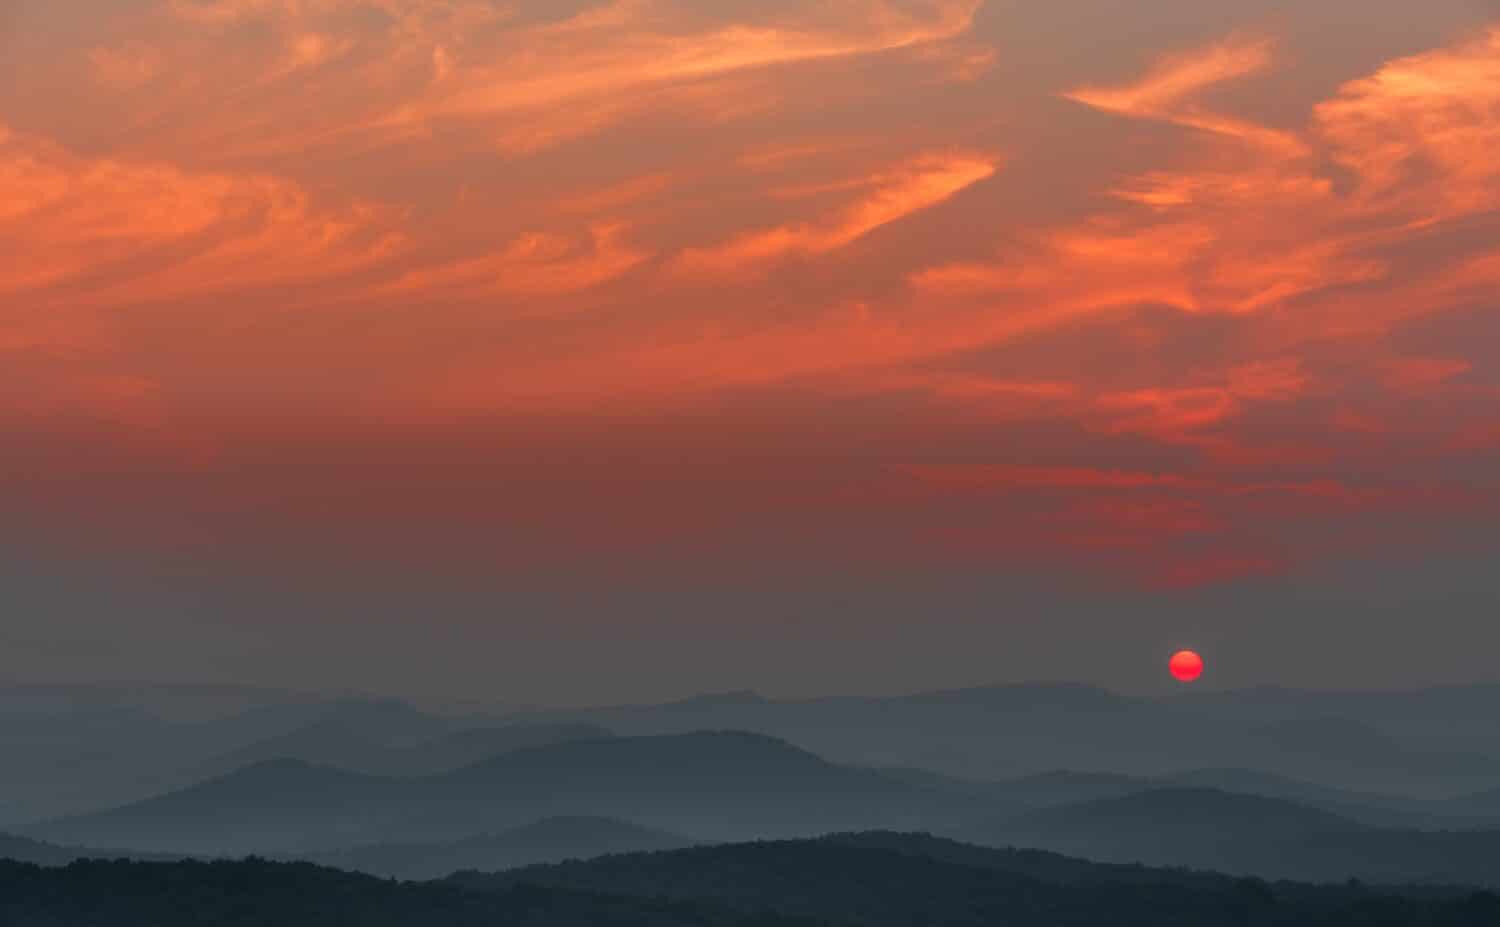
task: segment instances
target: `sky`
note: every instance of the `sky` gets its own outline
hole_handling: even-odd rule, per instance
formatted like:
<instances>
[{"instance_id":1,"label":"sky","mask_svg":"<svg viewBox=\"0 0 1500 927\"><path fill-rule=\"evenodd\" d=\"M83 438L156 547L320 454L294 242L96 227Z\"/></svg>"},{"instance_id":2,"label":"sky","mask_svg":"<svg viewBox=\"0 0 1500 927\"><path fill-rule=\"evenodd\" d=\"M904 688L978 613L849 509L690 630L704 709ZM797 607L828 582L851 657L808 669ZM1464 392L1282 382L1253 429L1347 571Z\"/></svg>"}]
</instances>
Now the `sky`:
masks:
<instances>
[{"instance_id":1,"label":"sky","mask_svg":"<svg viewBox=\"0 0 1500 927\"><path fill-rule=\"evenodd\" d=\"M1245 2L1063 0L8 0L0 18L0 679L214 680L577 704L739 689L794 695L1068 678L1140 691L1163 685L1165 653L1181 645L1205 650L1211 685L1389 686L1496 680L1500 384L1500 4L1491 0Z\"/></svg>"}]
</instances>

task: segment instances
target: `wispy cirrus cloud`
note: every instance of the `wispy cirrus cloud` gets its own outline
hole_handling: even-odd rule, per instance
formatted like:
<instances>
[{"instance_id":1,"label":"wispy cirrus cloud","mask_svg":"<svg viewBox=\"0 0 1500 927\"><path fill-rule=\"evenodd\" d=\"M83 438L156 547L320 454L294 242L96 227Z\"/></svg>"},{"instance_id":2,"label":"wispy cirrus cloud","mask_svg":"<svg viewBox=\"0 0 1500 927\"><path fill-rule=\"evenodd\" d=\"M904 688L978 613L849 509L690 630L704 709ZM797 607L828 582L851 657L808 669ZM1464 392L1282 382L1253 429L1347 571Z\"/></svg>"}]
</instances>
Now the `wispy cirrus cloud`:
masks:
<instances>
[{"instance_id":1,"label":"wispy cirrus cloud","mask_svg":"<svg viewBox=\"0 0 1500 927\"><path fill-rule=\"evenodd\" d=\"M606 224L593 226L584 237L569 237L548 233L533 233L519 237L495 253L411 271L396 279L384 293L416 293L424 296L461 294L472 297L502 294L539 297L563 295L595 287L623 275L650 258L651 254L631 246L627 240L628 228Z\"/></svg>"},{"instance_id":2,"label":"wispy cirrus cloud","mask_svg":"<svg viewBox=\"0 0 1500 927\"><path fill-rule=\"evenodd\" d=\"M163 36L155 42L136 37L89 50L95 71L113 90L136 89L133 126L123 131L145 151L191 144L206 158L245 160L288 157L312 148L419 147L437 131L487 150L527 155L599 133L631 119L668 112L714 121L749 102L753 111L780 93L736 78L802 64L880 54L952 40L968 31L981 0L861 0L853 5L826 1L789 10L736 2L715 13L699 13L667 0L620 0L588 5L506 4L469 0L330 0L319 2L166 0L141 19L140 30Z\"/></svg>"},{"instance_id":3,"label":"wispy cirrus cloud","mask_svg":"<svg viewBox=\"0 0 1500 927\"><path fill-rule=\"evenodd\" d=\"M1295 135L1215 113L1196 100L1197 95L1220 84L1261 73L1272 67L1274 59L1270 40L1235 38L1194 51L1165 57L1139 80L1121 86L1080 88L1066 92L1064 97L1094 108L1128 117L1159 120L1244 141L1292 157L1304 153L1305 149Z\"/></svg>"},{"instance_id":4,"label":"wispy cirrus cloud","mask_svg":"<svg viewBox=\"0 0 1500 927\"><path fill-rule=\"evenodd\" d=\"M964 189L995 174L996 159L972 154L929 154L891 168L834 185L834 189L851 189L865 192L830 218L796 223L751 232L723 245L688 249L677 258L676 267L682 274L693 275L737 274L770 260L789 255L816 256L835 251L886 225L948 199Z\"/></svg>"},{"instance_id":5,"label":"wispy cirrus cloud","mask_svg":"<svg viewBox=\"0 0 1500 927\"><path fill-rule=\"evenodd\" d=\"M105 445L134 428L192 473L205 420L224 469L195 505L277 509L312 521L375 439L313 440L351 419L397 430L425 453L414 470L447 474L454 459L528 486L525 500L477 481L452 496L403 487L401 469L329 520L493 521L520 505L565 548L621 488L609 543L706 536L780 518L818 522L818 551L875 549L879 538L941 538L985 563L1035 546L1052 563L1168 587L1253 578L1339 553L1296 542L1308 525L1394 524L1420 510L1449 525L1464 519L1441 488L1479 483L1500 372L1486 320L1499 282L1500 33L1457 1L1438 0L1445 39L1351 36L1336 50L1273 17L1237 13L1160 48L1068 11L955 0L489 2L473 0L140 0L83 23L37 4L26 15L56 18L16 46L15 82L0 91L0 387L7 415L33 423L71 417ZM491 445L437 439L456 425L527 437ZM843 489L879 485L861 509ZM1003 497L987 523L973 501ZM684 458L676 429L703 440ZM653 509L675 527L652 532Z\"/></svg>"},{"instance_id":6,"label":"wispy cirrus cloud","mask_svg":"<svg viewBox=\"0 0 1500 927\"><path fill-rule=\"evenodd\" d=\"M377 264L401 245L402 235L376 204L355 202L339 208L320 208L298 185L270 176L186 172L169 164L83 157L48 141L0 129L0 234L10 259L0 271L0 291L15 313L40 314L49 307L122 307L141 303L209 297L213 294L332 278Z\"/></svg>"},{"instance_id":7,"label":"wispy cirrus cloud","mask_svg":"<svg viewBox=\"0 0 1500 927\"><path fill-rule=\"evenodd\" d=\"M1500 27L1473 41L1389 62L1372 75L1347 83L1335 98L1321 103L1316 110L1316 129L1330 143L1334 159L1358 178L1357 197L1364 208L1397 212L1415 221L1445 219L1500 208L1500 168L1488 154L1500 143Z\"/></svg>"}]
</instances>

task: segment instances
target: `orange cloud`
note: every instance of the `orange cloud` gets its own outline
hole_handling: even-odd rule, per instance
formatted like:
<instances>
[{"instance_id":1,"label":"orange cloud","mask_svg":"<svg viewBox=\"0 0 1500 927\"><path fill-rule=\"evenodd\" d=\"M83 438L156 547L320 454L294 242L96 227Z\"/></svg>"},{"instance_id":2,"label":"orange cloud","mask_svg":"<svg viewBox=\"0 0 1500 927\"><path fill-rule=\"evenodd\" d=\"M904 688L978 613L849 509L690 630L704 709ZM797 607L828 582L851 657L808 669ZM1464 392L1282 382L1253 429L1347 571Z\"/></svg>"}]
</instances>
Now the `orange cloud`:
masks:
<instances>
[{"instance_id":1,"label":"orange cloud","mask_svg":"<svg viewBox=\"0 0 1500 927\"><path fill-rule=\"evenodd\" d=\"M1224 82L1260 73L1272 65L1271 45L1268 41L1236 39L1161 60L1151 71L1137 82L1117 87L1085 87L1065 93L1066 98L1100 110L1137 118L1154 119L1250 142L1287 155L1301 155L1306 149L1294 135L1210 112L1195 104L1192 98L1199 92Z\"/></svg>"},{"instance_id":2,"label":"orange cloud","mask_svg":"<svg viewBox=\"0 0 1500 927\"><path fill-rule=\"evenodd\" d=\"M859 179L855 185L872 191L833 217L816 223L796 223L747 234L725 245L685 251L675 262L679 272L692 275L736 274L755 264L791 254L815 256L840 249L875 230L944 201L968 187L995 174L995 159L977 155L925 155L892 169Z\"/></svg>"},{"instance_id":3,"label":"orange cloud","mask_svg":"<svg viewBox=\"0 0 1500 927\"><path fill-rule=\"evenodd\" d=\"M1392 61L1372 76L1347 83L1335 98L1317 106L1317 129L1333 146L1332 157L1358 177L1360 203L1367 208L1399 208L1414 220L1433 220L1500 208L1500 165L1492 153L1500 148L1500 27L1479 39L1459 46Z\"/></svg>"},{"instance_id":4,"label":"orange cloud","mask_svg":"<svg viewBox=\"0 0 1500 927\"><path fill-rule=\"evenodd\" d=\"M82 158L44 140L6 132L0 139L0 236L11 259L0 270L0 292L17 312L40 312L49 306L124 305L150 300L180 299L245 288L326 279L358 270L382 259L399 244L400 235L381 228L375 207L358 203L339 210L320 210L297 185L270 177L188 173L168 165Z\"/></svg>"},{"instance_id":5,"label":"orange cloud","mask_svg":"<svg viewBox=\"0 0 1500 927\"><path fill-rule=\"evenodd\" d=\"M1198 299L1186 277L1201 254L1215 243L1216 231L1208 225L1165 222L1148 226L1125 223L1111 217L1101 217L1076 227L1043 234L1034 245L1005 253L1002 261L947 265L922 271L912 276L915 287L935 294L961 298L973 294L1010 294L1033 304L1026 312L1041 324L1052 324L1094 310L1136 303L1162 303L1188 310L1198 309Z\"/></svg>"},{"instance_id":6,"label":"orange cloud","mask_svg":"<svg viewBox=\"0 0 1500 927\"><path fill-rule=\"evenodd\" d=\"M429 294L461 289L469 295L504 294L527 296L555 296L591 288L621 276L649 259L652 255L625 243L626 228L606 224L593 227L584 241L548 233L530 233L519 238L494 254L410 272L396 280L385 292Z\"/></svg>"},{"instance_id":7,"label":"orange cloud","mask_svg":"<svg viewBox=\"0 0 1500 927\"><path fill-rule=\"evenodd\" d=\"M1157 63L1149 73L1134 83L1118 87L1080 88L1064 95L1069 98L1103 110L1132 115L1157 116L1170 112L1172 108L1199 91L1222 82L1262 72L1272 63L1270 43L1264 40L1231 40L1188 53L1166 57Z\"/></svg>"},{"instance_id":8,"label":"orange cloud","mask_svg":"<svg viewBox=\"0 0 1500 927\"><path fill-rule=\"evenodd\" d=\"M1497 207L1494 159L1481 155L1495 146L1500 126L1494 118L1500 43L1493 31L1483 40L1390 63L1372 77L1349 82L1317 109L1313 133L1305 138L1258 128L1207 112L1194 99L1208 87L1267 70L1273 63L1267 42L1226 41L1196 52L1165 58L1140 80L1121 86L1075 90L1067 97L1103 111L1208 130L1234 144L1245 140L1270 142L1236 150L1211 146L1203 157L1188 152L1181 167L1144 172L1111 191L1119 200L1148 209L1146 213L1106 213L1039 236L1039 244L1022 250L1009 243L997 260L938 266L913 276L916 286L949 297L1035 294L1049 309L1032 313L1041 325L1129 303L1163 303L1191 311L1262 312L1315 297L1326 305L1304 309L1295 322L1305 337L1354 325L1384 327L1395 318L1452 302L1455 290L1489 280L1482 257L1359 299L1358 318L1334 320L1333 291L1389 281L1391 250L1426 233L1440 216L1458 217ZM1302 154L1321 153L1362 177L1358 188L1347 192Z\"/></svg>"},{"instance_id":9,"label":"orange cloud","mask_svg":"<svg viewBox=\"0 0 1500 927\"><path fill-rule=\"evenodd\" d=\"M432 133L460 125L504 153L529 154L587 136L638 116L673 111L724 117L758 94L757 106L778 102L756 86L731 83L732 79L784 67L888 52L950 40L968 31L983 0L932 0L915 4L901 0L819 0L790 15L764 11L754 4L735 4L717 14L698 14L666 0L614 0L560 17L541 3L496 4L430 0L213 0L169 0L175 27L197 30L173 45L172 67L222 73L227 66L240 72L222 80L239 110L229 122L208 101L207 87L196 83L169 93L173 108L153 100L154 122L170 119L177 139L234 158L285 156L314 147L418 145ZM252 21L267 35L248 56L234 27ZM350 77L367 90L349 94ZM109 68L128 75L132 67Z\"/></svg>"}]
</instances>

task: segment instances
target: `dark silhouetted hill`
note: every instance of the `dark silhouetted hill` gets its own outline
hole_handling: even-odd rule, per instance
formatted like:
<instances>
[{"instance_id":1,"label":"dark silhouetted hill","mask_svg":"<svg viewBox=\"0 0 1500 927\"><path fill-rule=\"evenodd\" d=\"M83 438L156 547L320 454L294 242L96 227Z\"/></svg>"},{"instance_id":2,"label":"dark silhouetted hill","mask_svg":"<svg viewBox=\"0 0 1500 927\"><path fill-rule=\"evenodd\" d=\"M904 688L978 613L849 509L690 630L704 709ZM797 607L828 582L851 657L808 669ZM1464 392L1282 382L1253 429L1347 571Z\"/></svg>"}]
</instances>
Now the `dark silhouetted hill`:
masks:
<instances>
[{"instance_id":1,"label":"dark silhouetted hill","mask_svg":"<svg viewBox=\"0 0 1500 927\"><path fill-rule=\"evenodd\" d=\"M1279 885L1212 874L1097 865L1033 851L992 851L913 834L850 834L815 840L726 845L652 854L636 854L524 869L496 875L459 874L448 881L474 888L503 891L530 884L577 891L712 904L743 912L763 910L830 923L884 927L928 927L1135 925L1199 927L1302 924L1343 925L1480 924L1500 910L1495 897L1445 893L1398 896L1350 886Z\"/></svg>"},{"instance_id":2,"label":"dark silhouetted hill","mask_svg":"<svg viewBox=\"0 0 1500 927\"><path fill-rule=\"evenodd\" d=\"M452 884L396 882L304 864L282 864L249 860L241 862L175 863L83 862L56 869L0 861L0 923L8 927L305 927L498 927L812 927L816 925L769 913L744 914L691 903L610 897L534 886L521 886L497 892L475 892Z\"/></svg>"},{"instance_id":3,"label":"dark silhouetted hill","mask_svg":"<svg viewBox=\"0 0 1500 927\"><path fill-rule=\"evenodd\" d=\"M992 927L1098 927L1491 927L1500 920L1500 897L1457 890L1376 890L1357 885L1272 884L1211 874L1096 865L1031 851L988 851L924 837L885 833L624 855L489 875L464 873L440 882L398 882L310 865L261 861L160 863L82 862L59 868L0 861L0 923L10 927L306 927L497 927Z\"/></svg>"}]
</instances>

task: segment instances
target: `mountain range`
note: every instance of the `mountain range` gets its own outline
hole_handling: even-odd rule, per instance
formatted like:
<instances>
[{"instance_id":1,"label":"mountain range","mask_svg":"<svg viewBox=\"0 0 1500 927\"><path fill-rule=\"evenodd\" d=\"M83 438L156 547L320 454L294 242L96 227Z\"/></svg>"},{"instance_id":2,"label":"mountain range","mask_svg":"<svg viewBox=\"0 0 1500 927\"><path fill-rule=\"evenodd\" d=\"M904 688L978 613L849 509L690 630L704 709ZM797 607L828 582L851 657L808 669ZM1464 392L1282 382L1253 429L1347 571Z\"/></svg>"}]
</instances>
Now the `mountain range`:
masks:
<instances>
[{"instance_id":1,"label":"mountain range","mask_svg":"<svg viewBox=\"0 0 1500 927\"><path fill-rule=\"evenodd\" d=\"M783 740L843 765L932 771L953 779L1012 780L1070 769L1162 784L1199 784L1243 791L1239 783L1166 783L1187 770L1217 769L1306 783L1356 797L1342 810L1363 821L1384 813L1380 824L1466 827L1465 818L1500 819L1500 686L1410 692L1195 691L1165 697L1127 696L1084 685L1010 685L888 696L770 700L752 692L700 697L665 704L565 711L517 710L500 707L420 708L394 699L283 693L233 687L66 686L0 688L0 742L7 744L6 763L0 764L0 829L115 807L194 785L266 760L295 759L385 777L425 776L453 771L514 747L626 735L686 734L705 730L746 730ZM1324 807L1337 796L1297 795Z\"/></svg>"},{"instance_id":2,"label":"mountain range","mask_svg":"<svg viewBox=\"0 0 1500 927\"><path fill-rule=\"evenodd\" d=\"M267 761L178 791L106 811L54 821L29 830L39 837L69 843L124 845L155 851L190 853L310 853L372 843L445 841L515 827L549 816L599 816L623 819L697 839L719 840L804 835L869 826L909 827L956 821L966 806L948 793L919 788L875 771L834 764L783 742L757 734L704 732L668 736L604 738L513 750L448 773L422 777L379 777L289 760Z\"/></svg>"},{"instance_id":3,"label":"mountain range","mask_svg":"<svg viewBox=\"0 0 1500 927\"><path fill-rule=\"evenodd\" d=\"M994 686L897 696L772 700L746 691L665 704L526 714L530 720L579 720L600 724L621 734L666 734L701 729L742 729L778 737L840 762L871 766L915 767L972 779L1008 779L1057 769L1100 770L1135 776L1159 776L1197 768L1247 769L1362 791L1406 793L1433 798L1491 789L1500 783L1500 685L1393 692L1318 692L1271 688L1221 692L1195 690L1170 696L1127 696L1083 684Z\"/></svg>"},{"instance_id":4,"label":"mountain range","mask_svg":"<svg viewBox=\"0 0 1500 927\"><path fill-rule=\"evenodd\" d=\"M1389 823L1372 796L1349 795L1263 775L1210 770L1157 780L1097 774L1054 773L998 783L964 781L921 771L864 769L831 762L765 735L730 732L580 740L512 750L448 773L418 777L382 777L287 760L264 762L195 786L103 812L55 821L28 831L29 835L70 845L125 846L160 853L215 855L255 853L302 857L385 875L430 877L458 869L501 869L543 860L710 842L813 836L843 830L924 830L987 846L1044 848L1092 860L1200 867L1259 877L1500 885L1500 830L1421 830ZM1260 790L1256 795L1206 786L1212 782L1238 782ZM1341 808L1374 809L1364 818L1342 813Z\"/></svg>"},{"instance_id":5,"label":"mountain range","mask_svg":"<svg viewBox=\"0 0 1500 927\"><path fill-rule=\"evenodd\" d=\"M6 745L5 763L0 764L0 827L17 827L52 817L107 808L188 786L263 761L291 758L375 774L410 775L448 771L513 747L608 736L609 732L593 724L530 722L488 713L435 714L394 699L330 698L227 687L29 686L0 688L0 742Z\"/></svg>"}]
</instances>

